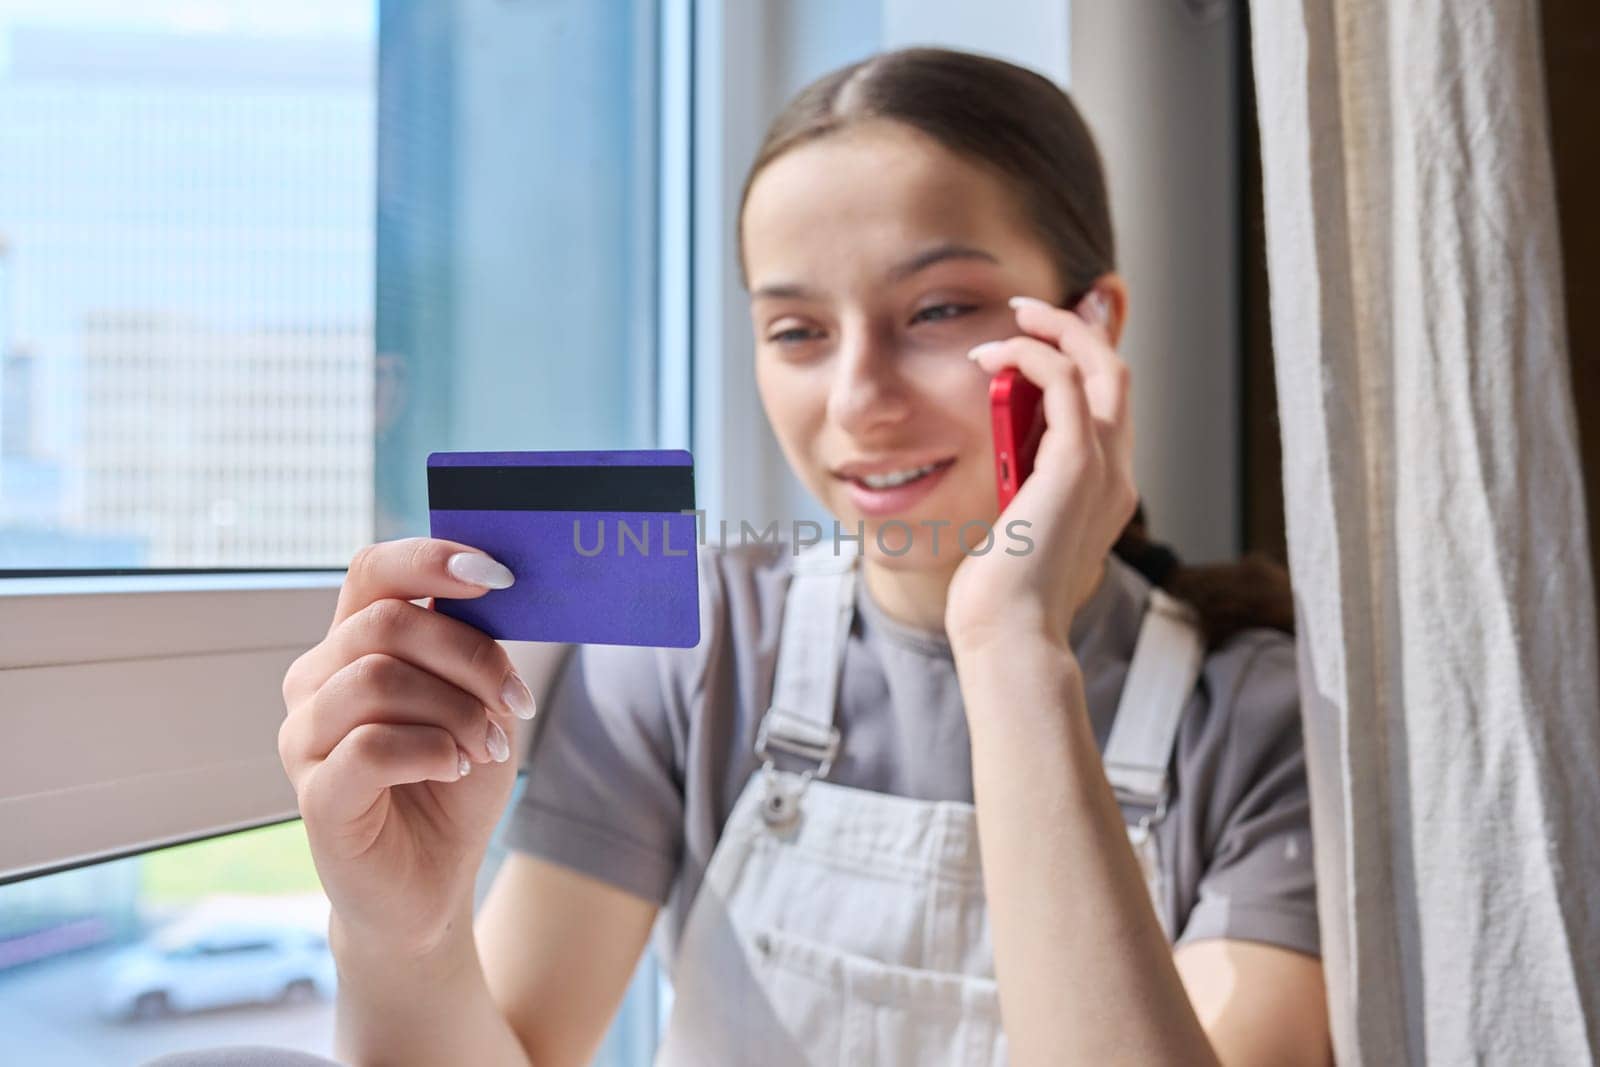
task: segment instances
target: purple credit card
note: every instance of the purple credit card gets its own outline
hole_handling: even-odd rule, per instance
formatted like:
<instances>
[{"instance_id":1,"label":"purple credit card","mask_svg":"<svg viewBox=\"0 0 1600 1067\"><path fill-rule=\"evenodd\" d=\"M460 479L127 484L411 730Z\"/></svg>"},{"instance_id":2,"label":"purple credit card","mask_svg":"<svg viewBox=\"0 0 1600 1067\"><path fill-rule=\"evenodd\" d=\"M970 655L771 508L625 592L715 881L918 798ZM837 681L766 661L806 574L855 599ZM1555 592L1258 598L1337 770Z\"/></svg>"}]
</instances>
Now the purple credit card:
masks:
<instances>
[{"instance_id":1,"label":"purple credit card","mask_svg":"<svg viewBox=\"0 0 1600 1067\"><path fill-rule=\"evenodd\" d=\"M629 450L593 452L434 452L427 459L431 535L482 550L512 570L515 584L474 599L436 599L435 610L471 624L499 640L690 647L699 643L700 629L692 457L685 450Z\"/></svg>"}]
</instances>

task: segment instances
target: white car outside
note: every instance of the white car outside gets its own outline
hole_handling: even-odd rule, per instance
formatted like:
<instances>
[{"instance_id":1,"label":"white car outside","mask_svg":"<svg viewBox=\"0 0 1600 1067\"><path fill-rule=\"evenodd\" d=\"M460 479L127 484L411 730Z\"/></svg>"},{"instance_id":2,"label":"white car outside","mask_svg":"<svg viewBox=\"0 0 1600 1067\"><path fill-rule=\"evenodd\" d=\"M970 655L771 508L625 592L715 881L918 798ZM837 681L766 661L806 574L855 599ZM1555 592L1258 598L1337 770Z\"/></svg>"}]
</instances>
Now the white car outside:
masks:
<instances>
[{"instance_id":1,"label":"white car outside","mask_svg":"<svg viewBox=\"0 0 1600 1067\"><path fill-rule=\"evenodd\" d=\"M208 921L183 923L158 931L143 942L118 952L107 961L100 1005L103 1015L116 1018L143 1017L249 1003L288 1002L334 996L337 972L323 933L291 923L216 918Z\"/></svg>"}]
</instances>

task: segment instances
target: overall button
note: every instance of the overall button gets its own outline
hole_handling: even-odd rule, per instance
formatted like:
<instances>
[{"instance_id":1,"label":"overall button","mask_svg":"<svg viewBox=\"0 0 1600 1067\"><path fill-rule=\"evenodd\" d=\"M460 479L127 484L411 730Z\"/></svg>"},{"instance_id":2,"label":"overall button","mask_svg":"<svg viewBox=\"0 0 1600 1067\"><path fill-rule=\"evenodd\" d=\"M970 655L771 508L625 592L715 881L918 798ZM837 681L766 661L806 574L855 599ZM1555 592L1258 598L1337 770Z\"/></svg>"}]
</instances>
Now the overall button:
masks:
<instances>
[{"instance_id":1,"label":"overall button","mask_svg":"<svg viewBox=\"0 0 1600 1067\"><path fill-rule=\"evenodd\" d=\"M774 785L768 791L763 800L761 808L763 818L769 826L778 827L786 826L794 822L799 812L799 799L796 792Z\"/></svg>"}]
</instances>

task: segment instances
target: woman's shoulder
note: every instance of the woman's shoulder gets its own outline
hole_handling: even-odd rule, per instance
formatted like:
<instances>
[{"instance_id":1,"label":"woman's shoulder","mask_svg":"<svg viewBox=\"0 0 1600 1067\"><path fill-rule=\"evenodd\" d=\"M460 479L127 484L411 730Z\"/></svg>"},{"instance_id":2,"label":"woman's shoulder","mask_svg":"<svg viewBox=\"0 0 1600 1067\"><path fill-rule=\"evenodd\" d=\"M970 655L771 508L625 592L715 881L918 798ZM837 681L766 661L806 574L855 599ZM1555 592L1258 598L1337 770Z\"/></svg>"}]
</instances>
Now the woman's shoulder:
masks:
<instances>
[{"instance_id":1,"label":"woman's shoulder","mask_svg":"<svg viewBox=\"0 0 1600 1067\"><path fill-rule=\"evenodd\" d=\"M1298 712L1298 674L1296 640L1294 635L1269 627L1248 627L1233 634L1219 646L1206 653L1202 668L1202 675L1213 703L1263 712L1267 707Z\"/></svg>"},{"instance_id":2,"label":"woman's shoulder","mask_svg":"<svg viewBox=\"0 0 1600 1067\"><path fill-rule=\"evenodd\" d=\"M792 566L794 551L787 541L755 540L724 544L706 543L699 547L700 566L724 582L768 581L775 575L786 575Z\"/></svg>"},{"instance_id":3,"label":"woman's shoulder","mask_svg":"<svg viewBox=\"0 0 1600 1067\"><path fill-rule=\"evenodd\" d=\"M752 625L780 611L792 566L793 552L787 542L759 540L727 545L700 545L698 562L702 592L702 625L709 623ZM729 636L739 633L735 628Z\"/></svg>"},{"instance_id":4,"label":"woman's shoulder","mask_svg":"<svg viewBox=\"0 0 1600 1067\"><path fill-rule=\"evenodd\" d=\"M1211 748L1234 744L1241 729L1247 741L1292 733L1298 745L1299 705L1295 638L1282 630L1253 626L1240 629L1203 654L1196 686L1185 725L1189 745ZM1102 589L1089 606L1093 631L1084 636L1085 648L1123 662L1131 661L1150 603L1153 585L1131 566L1112 555L1108 565L1109 589Z\"/></svg>"},{"instance_id":5,"label":"woman's shoulder","mask_svg":"<svg viewBox=\"0 0 1600 1067\"><path fill-rule=\"evenodd\" d=\"M1289 765L1299 767L1304 759L1295 637L1282 631L1263 627L1249 627L1234 634L1221 645L1207 653L1202 664L1200 685L1204 698L1200 721L1194 724L1193 747L1210 753L1248 783Z\"/></svg>"},{"instance_id":6,"label":"woman's shoulder","mask_svg":"<svg viewBox=\"0 0 1600 1067\"><path fill-rule=\"evenodd\" d=\"M775 642L793 555L783 542L761 541L737 544L701 544L696 551L700 597L700 641L691 649L659 650L668 656L667 668L674 674L701 676L731 658L741 658L749 650L762 648Z\"/></svg>"},{"instance_id":7,"label":"woman's shoulder","mask_svg":"<svg viewBox=\"0 0 1600 1067\"><path fill-rule=\"evenodd\" d=\"M663 709L678 715L702 706L704 694L730 675L735 665L775 643L788 559L783 546L765 542L738 546L698 545L696 549L699 636L695 644L686 646L580 643L563 659L560 675L591 704L604 704L621 709Z\"/></svg>"},{"instance_id":8,"label":"woman's shoulder","mask_svg":"<svg viewBox=\"0 0 1600 1067\"><path fill-rule=\"evenodd\" d=\"M762 541L735 545L701 544L696 550L699 591L699 641L691 647L668 647L596 644L579 646L579 656L591 675L611 680L607 684L637 688L662 686L693 691L705 682L706 672L721 669L731 660L775 642L793 555L786 544Z\"/></svg>"}]
</instances>

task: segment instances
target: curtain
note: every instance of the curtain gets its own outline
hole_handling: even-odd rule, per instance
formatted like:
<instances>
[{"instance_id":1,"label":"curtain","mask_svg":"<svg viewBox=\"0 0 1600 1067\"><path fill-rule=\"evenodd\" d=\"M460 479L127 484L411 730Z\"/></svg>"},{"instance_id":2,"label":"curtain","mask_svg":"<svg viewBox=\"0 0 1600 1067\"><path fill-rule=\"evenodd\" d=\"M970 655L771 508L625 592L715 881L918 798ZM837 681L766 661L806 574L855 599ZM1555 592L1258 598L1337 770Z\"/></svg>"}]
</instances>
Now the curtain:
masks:
<instances>
[{"instance_id":1,"label":"curtain","mask_svg":"<svg viewBox=\"0 0 1600 1067\"><path fill-rule=\"evenodd\" d=\"M1252 42L1261 136L1268 261L1291 569L1294 575L1326 973L1339 1063L1595 1063L1600 1012L1600 729L1594 603L1566 340L1536 0L1273 0L1252 5Z\"/></svg>"}]
</instances>

